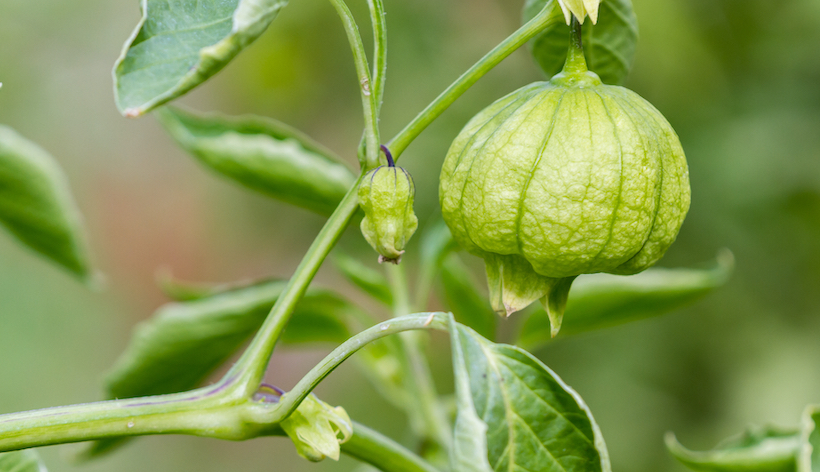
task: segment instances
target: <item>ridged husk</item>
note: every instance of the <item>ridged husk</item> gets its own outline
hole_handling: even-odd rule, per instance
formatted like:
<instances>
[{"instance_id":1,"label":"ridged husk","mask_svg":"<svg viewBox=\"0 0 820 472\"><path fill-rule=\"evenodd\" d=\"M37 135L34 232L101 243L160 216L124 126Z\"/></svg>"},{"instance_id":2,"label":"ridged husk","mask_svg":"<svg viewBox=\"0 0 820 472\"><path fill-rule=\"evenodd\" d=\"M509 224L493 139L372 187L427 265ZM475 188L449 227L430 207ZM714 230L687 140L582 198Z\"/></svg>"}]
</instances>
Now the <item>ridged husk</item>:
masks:
<instances>
[{"instance_id":1,"label":"ridged husk","mask_svg":"<svg viewBox=\"0 0 820 472\"><path fill-rule=\"evenodd\" d=\"M584 274L600 272L634 275L657 262L674 241L689 208L690 194L687 164L678 137L666 119L647 101L624 87L603 85L595 74L586 72L557 76L551 81L531 84L500 99L474 117L454 141L443 164L440 183L440 199L443 216L457 242L469 252L485 258L495 309L508 315L551 293L556 286L570 286L556 281ZM518 267L514 277L500 268L505 265Z\"/></svg>"}]
</instances>

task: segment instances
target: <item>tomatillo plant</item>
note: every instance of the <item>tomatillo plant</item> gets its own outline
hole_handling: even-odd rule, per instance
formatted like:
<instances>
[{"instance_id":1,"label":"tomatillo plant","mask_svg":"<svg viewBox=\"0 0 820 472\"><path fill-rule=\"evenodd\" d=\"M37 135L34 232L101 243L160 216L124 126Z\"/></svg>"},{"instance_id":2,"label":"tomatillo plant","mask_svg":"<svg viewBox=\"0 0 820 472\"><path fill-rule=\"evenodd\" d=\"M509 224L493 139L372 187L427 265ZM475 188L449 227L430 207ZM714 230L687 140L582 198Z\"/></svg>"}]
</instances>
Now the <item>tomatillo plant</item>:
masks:
<instances>
[{"instance_id":1,"label":"tomatillo plant","mask_svg":"<svg viewBox=\"0 0 820 472\"><path fill-rule=\"evenodd\" d=\"M375 50L368 56L356 21L344 0L331 0L350 42L365 124L355 173L333 152L292 127L268 118L185 111L168 105L222 69L271 25L286 0L141 0L142 18L114 67L116 105L125 117L136 118L152 112L173 140L209 169L251 189L328 217L292 277L212 287L164 278L160 286L172 300L135 331L133 340L105 379L106 401L0 415L0 452L87 441L80 455L88 460L121 447L131 438L144 435L183 434L233 440L285 435L310 462L338 458L343 452L386 472L476 471L611 472L604 435L580 395L525 349L551 340L565 320L566 335L666 313L725 283L733 267L732 254L724 250L710 269L650 269L674 241L689 208L688 170L681 145L672 127L654 107L633 92L604 82L621 81L629 67L638 34L629 0L530 0L525 7L526 22L450 85L393 138L385 141L378 128L386 77L387 26L382 0L367 0ZM23 242L86 280L93 279L80 224L62 175L48 154L8 129L0 127L0 222ZM410 144L459 97L500 62L530 41L533 55L551 76L554 63L566 64L550 81L531 84L495 102L467 123L442 161L440 196L443 220L427 225L418 254L404 252L419 223L413 209L415 186L409 173L395 164ZM356 352L356 359L377 390L406 414L419 447L409 449L351 418L342 406L331 406L312 394L317 384ZM384 322L332 290L313 287L311 281L361 209L361 234L387 264L375 269L345 254L334 254L338 270L359 288L392 311ZM288 391L261 382L277 343L332 342L339 346ZM431 374L423 330L440 330L449 333L456 401L440 394ZM542 298L546 310L531 312L509 344L496 343L497 312L507 316ZM609 32L595 43L621 58L621 63L585 59L583 29ZM486 260L489 302L458 252L459 247ZM31 451L0 454L0 472L42 467ZM428 311L428 296L438 277L451 313ZM201 386L208 376L241 350L240 358L217 383ZM408 290L407 261L419 266L415 295ZM636 276L584 277L598 272Z\"/></svg>"}]
</instances>

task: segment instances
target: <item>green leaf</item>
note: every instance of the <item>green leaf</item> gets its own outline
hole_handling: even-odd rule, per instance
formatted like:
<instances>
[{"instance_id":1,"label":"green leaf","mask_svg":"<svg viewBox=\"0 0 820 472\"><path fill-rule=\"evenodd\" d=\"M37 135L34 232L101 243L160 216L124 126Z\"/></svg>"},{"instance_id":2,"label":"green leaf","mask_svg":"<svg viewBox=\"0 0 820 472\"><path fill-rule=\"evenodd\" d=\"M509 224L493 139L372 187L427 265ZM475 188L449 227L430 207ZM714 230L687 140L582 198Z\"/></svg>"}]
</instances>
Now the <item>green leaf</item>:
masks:
<instances>
[{"instance_id":1,"label":"green leaf","mask_svg":"<svg viewBox=\"0 0 820 472\"><path fill-rule=\"evenodd\" d=\"M223 363L259 328L287 283L282 281L273 281L265 284L239 289L205 299L164 305L147 321L138 326L128 347L107 377L107 389L111 398L125 398L179 392L194 388L216 368ZM350 336L344 317L353 309L349 303L331 292L311 289L298 305L283 337L284 342L342 342Z\"/></svg>"},{"instance_id":2,"label":"green leaf","mask_svg":"<svg viewBox=\"0 0 820 472\"><path fill-rule=\"evenodd\" d=\"M797 460L797 472L815 472L820 471L820 431L817 427L818 420L820 420L820 406L816 405L810 405L805 409L802 420L802 425L800 435L800 447Z\"/></svg>"},{"instance_id":3,"label":"green leaf","mask_svg":"<svg viewBox=\"0 0 820 472\"><path fill-rule=\"evenodd\" d=\"M392 306L393 302L393 298L391 290L384 273L373 269L365 265L357 259L346 254L337 252L332 259L335 266L345 277L349 281L377 300L386 305Z\"/></svg>"},{"instance_id":4,"label":"green leaf","mask_svg":"<svg viewBox=\"0 0 820 472\"><path fill-rule=\"evenodd\" d=\"M456 397L457 413L454 428L453 444L451 454L451 470L462 472L493 472L488 460L489 455L487 443L487 424L478 417L473 401L468 373L464 353L461 348L461 336L454 318L450 316L449 321Z\"/></svg>"},{"instance_id":5,"label":"green leaf","mask_svg":"<svg viewBox=\"0 0 820 472\"><path fill-rule=\"evenodd\" d=\"M609 84L623 84L628 74L634 58L638 36L637 18L633 10L631 0L603 0L600 5L597 24L585 23L583 29L583 39L585 55L589 69L598 74L603 82ZM551 77L561 71L566 59L569 41L569 30L565 23L557 22L552 24L532 40L531 45L532 54L545 73ZM524 21L531 19L550 2L553 15L564 17L560 7L556 0L527 0L524 9Z\"/></svg>"},{"instance_id":6,"label":"green leaf","mask_svg":"<svg viewBox=\"0 0 820 472\"><path fill-rule=\"evenodd\" d=\"M33 449L24 450L5 453L0 453L0 472L47 472L46 468L40 459L38 453Z\"/></svg>"},{"instance_id":7,"label":"green leaf","mask_svg":"<svg viewBox=\"0 0 820 472\"><path fill-rule=\"evenodd\" d=\"M726 250L718 254L715 266L707 269L691 269L685 268L671 269L653 268L632 276L618 276L606 274L583 275L576 280L570 293L562 325L561 334L576 334L661 315L692 303L727 282L733 272L734 259L730 251ZM524 322L517 343L529 349L550 340L550 324L546 312L539 308Z\"/></svg>"},{"instance_id":8,"label":"green leaf","mask_svg":"<svg viewBox=\"0 0 820 472\"><path fill-rule=\"evenodd\" d=\"M494 471L563 472L584 472L588 471L611 472L608 454L602 435L588 408L578 394L568 386L553 372L533 356L518 347L493 343L485 339L469 328L457 325L458 344L453 348L462 352L474 405L479 418L487 425L487 443L490 463ZM467 450L478 446L464 445Z\"/></svg>"},{"instance_id":9,"label":"green leaf","mask_svg":"<svg viewBox=\"0 0 820 472\"><path fill-rule=\"evenodd\" d=\"M267 195L311 210L324 215L330 215L356 180L350 169L330 152L299 132L274 120L251 116L229 117L217 114L199 114L166 107L157 112L158 119L177 143L210 169L247 187Z\"/></svg>"},{"instance_id":10,"label":"green leaf","mask_svg":"<svg viewBox=\"0 0 820 472\"><path fill-rule=\"evenodd\" d=\"M198 386L217 368L228 360L259 328L286 284L283 280L233 290L204 299L187 302L166 304L157 311L152 318L138 326L129 345L106 378L106 389L108 398L128 398L186 391ZM360 315L356 308L338 295L325 290L311 289L298 304L282 338L283 342L292 344L322 342L340 343L348 339L351 333L347 323ZM85 459L93 458L115 447L123 441L115 439L95 442L80 455Z\"/></svg>"},{"instance_id":11,"label":"green leaf","mask_svg":"<svg viewBox=\"0 0 820 472\"><path fill-rule=\"evenodd\" d=\"M136 29L126 43L114 67L115 97L118 108L126 117L138 117L158 106L185 94L215 74L265 31L288 1L282 0L141 0L142 17Z\"/></svg>"},{"instance_id":12,"label":"green leaf","mask_svg":"<svg viewBox=\"0 0 820 472\"><path fill-rule=\"evenodd\" d=\"M327 457L339 461L341 449L340 445L350 439L353 434L352 422L343 407L332 407L311 394L303 400L296 411L287 418L281 422L281 427L291 439L296 447L298 453L304 458L313 462L318 462Z\"/></svg>"},{"instance_id":13,"label":"green leaf","mask_svg":"<svg viewBox=\"0 0 820 472\"><path fill-rule=\"evenodd\" d=\"M478 290L470 272L457 254L450 254L444 261L442 268L442 287L446 304L459 322L474 329L481 335L489 339L494 339L498 317L490 305L486 296Z\"/></svg>"},{"instance_id":14,"label":"green leaf","mask_svg":"<svg viewBox=\"0 0 820 472\"><path fill-rule=\"evenodd\" d=\"M693 470L705 472L794 472L796 455L800 444L800 434L795 431L786 431L769 428L749 429L738 436L728 439L709 451L701 452L690 451L682 446L671 432L666 435L666 447L676 459Z\"/></svg>"},{"instance_id":15,"label":"green leaf","mask_svg":"<svg viewBox=\"0 0 820 472\"><path fill-rule=\"evenodd\" d=\"M84 234L81 223L81 217L70 193L67 181L56 161L43 149L22 137L10 128L0 125L0 225L4 226L24 244L86 280L91 277Z\"/></svg>"}]
</instances>

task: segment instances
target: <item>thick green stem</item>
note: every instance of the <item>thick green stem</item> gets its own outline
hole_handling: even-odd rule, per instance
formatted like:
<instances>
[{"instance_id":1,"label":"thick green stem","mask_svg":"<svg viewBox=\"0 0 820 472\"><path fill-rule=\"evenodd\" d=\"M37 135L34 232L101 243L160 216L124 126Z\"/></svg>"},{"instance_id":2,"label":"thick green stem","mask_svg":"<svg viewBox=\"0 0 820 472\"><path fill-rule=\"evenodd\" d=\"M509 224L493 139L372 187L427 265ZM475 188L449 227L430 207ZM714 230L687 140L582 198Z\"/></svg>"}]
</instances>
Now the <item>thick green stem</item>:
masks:
<instances>
[{"instance_id":1,"label":"thick green stem","mask_svg":"<svg viewBox=\"0 0 820 472\"><path fill-rule=\"evenodd\" d=\"M440 472L428 463L396 442L365 426L354 422L353 435L347 442L342 445L342 452L361 461L368 463L385 472Z\"/></svg>"},{"instance_id":2,"label":"thick green stem","mask_svg":"<svg viewBox=\"0 0 820 472\"><path fill-rule=\"evenodd\" d=\"M371 75L362 39L356 22L346 3L342 0L330 0L340 17L350 44L359 81L365 124L366 159L362 170L368 170L377 167L380 149L380 141L378 125L378 118L377 93L374 93ZM382 87L381 83L376 85Z\"/></svg>"},{"instance_id":3,"label":"thick green stem","mask_svg":"<svg viewBox=\"0 0 820 472\"><path fill-rule=\"evenodd\" d=\"M216 386L182 394L167 395L148 398L110 401L45 409L0 416L0 453L28 448L118 437L163 434L186 434L230 440L243 440L261 436L285 436L284 432L278 425L260 422L262 415L276 404L251 402L245 399L233 401ZM345 454L372 465L385 472L439 472L422 459L394 441L354 421L353 436L341 448ZM438 317L436 326L443 329L446 318Z\"/></svg>"},{"instance_id":4,"label":"thick green stem","mask_svg":"<svg viewBox=\"0 0 820 472\"><path fill-rule=\"evenodd\" d=\"M226 376L226 378L235 378L244 388L245 397L250 397L257 389L263 377L277 341L288 322L296 305L302 297L319 268L344 231L358 207L358 190L359 180L356 181L335 211L328 220L304 257L257 334L240 359Z\"/></svg>"},{"instance_id":5,"label":"thick green stem","mask_svg":"<svg viewBox=\"0 0 820 472\"><path fill-rule=\"evenodd\" d=\"M582 26L578 19L573 15L571 22L570 33L570 42L566 62L562 71L566 75L586 73L588 70L584 54L583 45Z\"/></svg>"},{"instance_id":6,"label":"thick green stem","mask_svg":"<svg viewBox=\"0 0 820 472\"><path fill-rule=\"evenodd\" d=\"M222 382L213 386L184 393L123 400L116 400L44 409L10 414L0 416L0 452L35 447L115 437L160 434L186 434L236 440L246 439L258 436L266 426L250 417L244 406L248 403L247 399L238 394L229 382Z\"/></svg>"},{"instance_id":7,"label":"thick green stem","mask_svg":"<svg viewBox=\"0 0 820 472\"><path fill-rule=\"evenodd\" d=\"M544 9L530 21L524 25L482 58L443 92L412 121L391 140L388 145L396 160L409 145L422 132L464 93L482 77L502 61L549 25L565 21L559 12L554 12L549 1Z\"/></svg>"}]
</instances>

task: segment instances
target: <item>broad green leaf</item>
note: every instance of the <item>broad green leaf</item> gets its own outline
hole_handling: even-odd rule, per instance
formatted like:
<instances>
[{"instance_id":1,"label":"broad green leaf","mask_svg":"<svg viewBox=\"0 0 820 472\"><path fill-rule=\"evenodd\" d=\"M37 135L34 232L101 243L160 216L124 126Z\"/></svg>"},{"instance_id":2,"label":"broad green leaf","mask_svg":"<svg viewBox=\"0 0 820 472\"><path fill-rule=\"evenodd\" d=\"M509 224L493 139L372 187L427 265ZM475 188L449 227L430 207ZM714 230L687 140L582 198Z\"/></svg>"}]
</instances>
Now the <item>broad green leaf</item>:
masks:
<instances>
[{"instance_id":1,"label":"broad green leaf","mask_svg":"<svg viewBox=\"0 0 820 472\"><path fill-rule=\"evenodd\" d=\"M583 29L583 40L585 55L589 69L598 74L604 83L618 85L624 82L630 70L635 54L638 35L637 19L633 9L631 0L603 0L599 7L597 24L585 23ZM549 26L532 40L531 45L532 54L545 73L550 77L560 72L566 59L569 41L569 29L564 22L556 22ZM563 16L561 8L556 0L527 0L524 9L524 22L538 14L550 1L553 15Z\"/></svg>"},{"instance_id":2,"label":"broad green leaf","mask_svg":"<svg viewBox=\"0 0 820 472\"><path fill-rule=\"evenodd\" d=\"M166 107L157 112L158 119L177 143L210 169L247 187L267 195L311 210L324 215L330 215L356 180L349 168L326 150L296 130L270 119L251 116L229 117L217 114L198 114L174 108Z\"/></svg>"},{"instance_id":3,"label":"broad green leaf","mask_svg":"<svg viewBox=\"0 0 820 472\"><path fill-rule=\"evenodd\" d=\"M108 398L128 398L186 391L198 386L218 367L226 362L259 328L287 283L281 280L234 290L203 299L163 305L152 318L138 326L129 345L106 378L106 389ZM286 343L330 342L341 343L352 335L347 324L360 315L357 309L348 302L332 292L312 289L300 301L281 339ZM106 452L124 441L118 439L95 441L79 455L84 459L89 459Z\"/></svg>"},{"instance_id":4,"label":"broad green leaf","mask_svg":"<svg viewBox=\"0 0 820 472\"><path fill-rule=\"evenodd\" d=\"M332 407L311 394L299 405L298 409L281 423L281 427L291 439L296 447L298 453L304 458L313 462L318 462L327 457L337 461L340 459L341 445L352 437L353 431L352 422L343 407Z\"/></svg>"},{"instance_id":5,"label":"broad green leaf","mask_svg":"<svg viewBox=\"0 0 820 472\"><path fill-rule=\"evenodd\" d=\"M708 472L794 472L796 458L800 442L800 434L795 431L783 431L770 428L751 429L736 437L730 438L709 451L699 452L690 451L682 446L671 432L666 435L666 447L678 461L695 471Z\"/></svg>"},{"instance_id":6,"label":"broad green leaf","mask_svg":"<svg viewBox=\"0 0 820 472\"><path fill-rule=\"evenodd\" d=\"M810 405L805 410L803 416L800 437L800 448L798 453L797 466L797 472L816 472L820 471L820 431L817 427L817 424L820 419L820 406L816 405Z\"/></svg>"},{"instance_id":7,"label":"broad green leaf","mask_svg":"<svg viewBox=\"0 0 820 472\"><path fill-rule=\"evenodd\" d=\"M441 274L442 278L442 289L447 307L453 312L457 321L474 329L481 335L489 339L494 339L498 316L493 310L488 301L487 297L478 290L470 272L457 254L450 254L444 261Z\"/></svg>"},{"instance_id":8,"label":"broad green leaf","mask_svg":"<svg viewBox=\"0 0 820 472\"><path fill-rule=\"evenodd\" d=\"M457 411L454 428L453 443L451 454L451 470L462 472L492 472L488 457L487 434L488 427L477 415L471 392L470 381L464 354L461 348L461 334L452 315L449 320Z\"/></svg>"},{"instance_id":9,"label":"broad green leaf","mask_svg":"<svg viewBox=\"0 0 820 472\"><path fill-rule=\"evenodd\" d=\"M281 281L281 279L269 278L217 284L209 283L183 281L174 277L169 270L162 270L157 275L156 281L163 293L172 300L181 302L198 300L229 292L260 285L270 284L277 281Z\"/></svg>"},{"instance_id":10,"label":"broad green leaf","mask_svg":"<svg viewBox=\"0 0 820 472\"><path fill-rule=\"evenodd\" d=\"M204 299L163 305L152 318L138 326L129 345L107 378L107 389L111 398L125 398L179 392L195 387L211 372L229 358L261 325L287 282L275 281L269 283L236 290ZM350 336L345 320L353 309L350 304L331 292L312 289L300 302L283 336L284 342L342 342Z\"/></svg>"},{"instance_id":11,"label":"broad green leaf","mask_svg":"<svg viewBox=\"0 0 820 472\"><path fill-rule=\"evenodd\" d=\"M715 265L707 269L690 269L686 268L672 269L653 268L632 276L618 276L606 274L583 275L576 280L570 292L560 334L569 335L612 326L664 314L692 303L727 282L734 268L734 259L730 251L719 252ZM529 349L550 340L550 324L546 312L539 308L524 322L517 343Z\"/></svg>"},{"instance_id":12,"label":"broad green leaf","mask_svg":"<svg viewBox=\"0 0 820 472\"><path fill-rule=\"evenodd\" d=\"M24 450L5 453L0 453L0 472L47 472L46 468L39 458L39 454L33 449Z\"/></svg>"},{"instance_id":13,"label":"broad green leaf","mask_svg":"<svg viewBox=\"0 0 820 472\"><path fill-rule=\"evenodd\" d=\"M84 279L89 279L90 273L86 244L80 214L69 191L67 180L55 160L46 151L21 136L10 128L0 125L0 224L26 245Z\"/></svg>"},{"instance_id":14,"label":"broad green leaf","mask_svg":"<svg viewBox=\"0 0 820 472\"><path fill-rule=\"evenodd\" d=\"M377 300L388 306L393 305L393 296L384 273L373 269L367 266L357 259L346 254L337 252L332 259L335 266L345 277L349 281Z\"/></svg>"},{"instance_id":15,"label":"broad green leaf","mask_svg":"<svg viewBox=\"0 0 820 472\"><path fill-rule=\"evenodd\" d=\"M518 347L493 343L485 339L469 328L457 325L458 344L455 348L463 353L473 401L478 416L487 426L487 443L490 463L494 471L563 472L611 472L608 454L602 435L588 408L578 394L568 386L553 372L533 356Z\"/></svg>"},{"instance_id":16,"label":"broad green leaf","mask_svg":"<svg viewBox=\"0 0 820 472\"><path fill-rule=\"evenodd\" d=\"M114 67L115 95L117 107L126 117L138 117L158 106L185 94L215 74L265 31L288 1L282 0L141 0L142 17L136 29L126 43Z\"/></svg>"}]
</instances>

